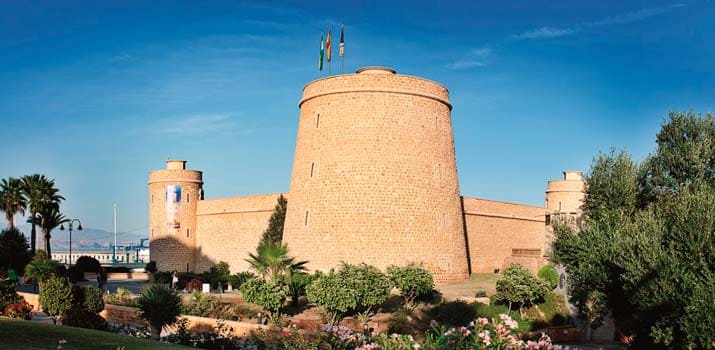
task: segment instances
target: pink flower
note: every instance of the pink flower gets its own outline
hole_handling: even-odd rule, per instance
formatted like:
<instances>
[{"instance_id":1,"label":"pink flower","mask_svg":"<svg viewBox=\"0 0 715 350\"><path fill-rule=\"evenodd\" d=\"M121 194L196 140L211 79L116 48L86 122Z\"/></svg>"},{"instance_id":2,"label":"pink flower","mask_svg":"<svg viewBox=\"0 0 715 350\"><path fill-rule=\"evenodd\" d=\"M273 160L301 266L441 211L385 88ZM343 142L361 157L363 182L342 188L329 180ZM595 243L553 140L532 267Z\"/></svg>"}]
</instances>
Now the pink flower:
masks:
<instances>
[{"instance_id":1,"label":"pink flower","mask_svg":"<svg viewBox=\"0 0 715 350\"><path fill-rule=\"evenodd\" d=\"M478 332L478 336L485 345L489 346L491 343L491 337L489 332L488 331L484 331L479 333Z\"/></svg>"}]
</instances>

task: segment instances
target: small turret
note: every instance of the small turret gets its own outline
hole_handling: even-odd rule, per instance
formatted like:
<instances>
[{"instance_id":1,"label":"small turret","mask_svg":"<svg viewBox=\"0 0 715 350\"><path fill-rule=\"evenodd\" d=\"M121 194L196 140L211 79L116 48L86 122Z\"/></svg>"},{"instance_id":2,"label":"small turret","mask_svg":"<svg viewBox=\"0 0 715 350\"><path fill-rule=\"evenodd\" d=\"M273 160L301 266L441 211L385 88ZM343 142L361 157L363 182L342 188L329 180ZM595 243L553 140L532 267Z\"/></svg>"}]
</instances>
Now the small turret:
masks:
<instances>
[{"instance_id":1,"label":"small turret","mask_svg":"<svg viewBox=\"0 0 715 350\"><path fill-rule=\"evenodd\" d=\"M575 225L576 221L581 215L581 208L584 198L584 189L585 183L583 179L581 171L571 170L563 171L563 179L548 181L545 202L545 206L547 210L546 217L546 232L544 252L545 256L551 256L551 246L554 239L554 233L552 224L553 220L565 220L570 223Z\"/></svg>"},{"instance_id":2,"label":"small turret","mask_svg":"<svg viewBox=\"0 0 715 350\"><path fill-rule=\"evenodd\" d=\"M166 169L151 171L149 175L149 200L150 260L157 262L157 269L161 271L193 271L195 267L196 223L196 214L197 202L201 199L203 190L202 172L194 170L186 170L186 160L166 160Z\"/></svg>"}]
</instances>

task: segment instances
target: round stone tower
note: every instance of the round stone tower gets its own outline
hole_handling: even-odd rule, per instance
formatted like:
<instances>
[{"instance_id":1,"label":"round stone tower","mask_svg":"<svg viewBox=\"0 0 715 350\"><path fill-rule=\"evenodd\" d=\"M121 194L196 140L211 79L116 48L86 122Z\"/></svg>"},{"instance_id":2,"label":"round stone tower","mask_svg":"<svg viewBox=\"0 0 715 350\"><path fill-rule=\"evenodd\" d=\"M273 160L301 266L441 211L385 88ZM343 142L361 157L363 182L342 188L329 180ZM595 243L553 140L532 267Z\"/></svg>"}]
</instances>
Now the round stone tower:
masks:
<instances>
[{"instance_id":1,"label":"round stone tower","mask_svg":"<svg viewBox=\"0 0 715 350\"><path fill-rule=\"evenodd\" d=\"M552 243L555 238L552 224L553 220L564 220L575 228L577 228L575 220L581 216L581 208L584 198L584 187L585 183L582 178L582 171L567 170L563 172L563 179L548 181L546 193L545 204L547 210L547 214L546 225L547 223L544 251L544 256L551 257Z\"/></svg>"},{"instance_id":2,"label":"round stone tower","mask_svg":"<svg viewBox=\"0 0 715 350\"><path fill-rule=\"evenodd\" d=\"M567 170L563 172L563 179L548 181L546 195L545 205L549 213L554 214L566 214L574 216L580 216L582 206L584 197L584 182L582 178L582 171Z\"/></svg>"},{"instance_id":3,"label":"round stone tower","mask_svg":"<svg viewBox=\"0 0 715 350\"><path fill-rule=\"evenodd\" d=\"M357 70L356 74L337 75L317 80L306 85L299 103L300 114L284 234L291 255L309 261L308 268L316 270L327 270L343 262L356 263L364 262L382 269L392 264L402 265L409 261L422 262L432 271L438 284L468 279L468 264L457 174L448 90L442 85L422 78L395 74L394 70L382 67L368 67Z\"/></svg>"},{"instance_id":4,"label":"round stone tower","mask_svg":"<svg viewBox=\"0 0 715 350\"><path fill-rule=\"evenodd\" d=\"M180 160L166 160L166 169L151 171L149 175L149 197L150 260L156 261L158 271L193 271L195 267L196 221L196 214L197 202L202 198L202 172L194 170L185 170L186 161Z\"/></svg>"}]
</instances>

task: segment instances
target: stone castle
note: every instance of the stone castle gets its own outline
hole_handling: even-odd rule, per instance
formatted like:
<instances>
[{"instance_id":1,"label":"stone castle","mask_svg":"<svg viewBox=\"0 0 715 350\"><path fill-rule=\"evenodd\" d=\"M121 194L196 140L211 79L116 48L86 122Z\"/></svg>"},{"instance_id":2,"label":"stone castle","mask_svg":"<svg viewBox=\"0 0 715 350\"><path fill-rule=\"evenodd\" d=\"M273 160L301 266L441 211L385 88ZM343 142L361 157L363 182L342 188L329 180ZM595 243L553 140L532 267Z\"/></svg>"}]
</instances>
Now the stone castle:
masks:
<instances>
[{"instance_id":1,"label":"stone castle","mask_svg":"<svg viewBox=\"0 0 715 350\"><path fill-rule=\"evenodd\" d=\"M463 281L473 272L493 272L515 261L534 270L545 263L550 239L549 217L554 214L578 215L583 197L583 182L579 171L564 171L564 179L548 181L544 207L462 196L459 190L451 120L451 106L447 88L440 84L423 78L398 74L390 68L368 67L351 74L330 76L306 84L299 104L300 114L290 188L284 195L288 201L283 241L288 244L290 256L309 261L308 269L325 271L344 262L370 264L382 269L392 264L403 265L409 262L421 262L432 271L438 284ZM248 270L249 266L245 260L256 247L273 211L280 193L204 200L202 171L186 170L185 161L168 159L166 169L151 171L149 175L149 212L151 255L159 270L203 271L220 261L228 262L233 272Z\"/></svg>"}]
</instances>

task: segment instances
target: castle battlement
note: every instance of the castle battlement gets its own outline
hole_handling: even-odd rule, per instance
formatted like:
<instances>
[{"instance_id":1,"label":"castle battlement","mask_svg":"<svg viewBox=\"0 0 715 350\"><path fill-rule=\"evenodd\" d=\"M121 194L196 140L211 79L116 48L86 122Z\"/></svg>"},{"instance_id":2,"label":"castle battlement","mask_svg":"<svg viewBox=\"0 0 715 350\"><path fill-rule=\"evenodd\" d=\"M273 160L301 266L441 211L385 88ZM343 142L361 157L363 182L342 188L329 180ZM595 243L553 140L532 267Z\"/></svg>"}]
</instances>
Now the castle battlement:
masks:
<instances>
[{"instance_id":1,"label":"castle battlement","mask_svg":"<svg viewBox=\"0 0 715 350\"><path fill-rule=\"evenodd\" d=\"M366 67L349 74L326 77L308 83L298 104L300 111L294 159L289 192L283 194L288 200L283 238L293 257L307 261L310 270L327 270L345 262L370 264L382 269L392 265L420 262L430 269L439 284L466 280L471 272L490 272L512 262L522 263L533 269L543 264L542 254L547 238L547 216L557 202L562 209L579 209L584 184L579 171L565 171L563 180L548 181L545 207L540 207L460 196L448 89L442 84L423 78L399 74L389 67ZM155 260L160 270L205 271L218 261L228 261L233 272L248 270L245 260L255 249L272 213L280 193L204 200L202 172L188 169L184 160L167 160L167 168L149 173L151 260Z\"/></svg>"}]
</instances>

